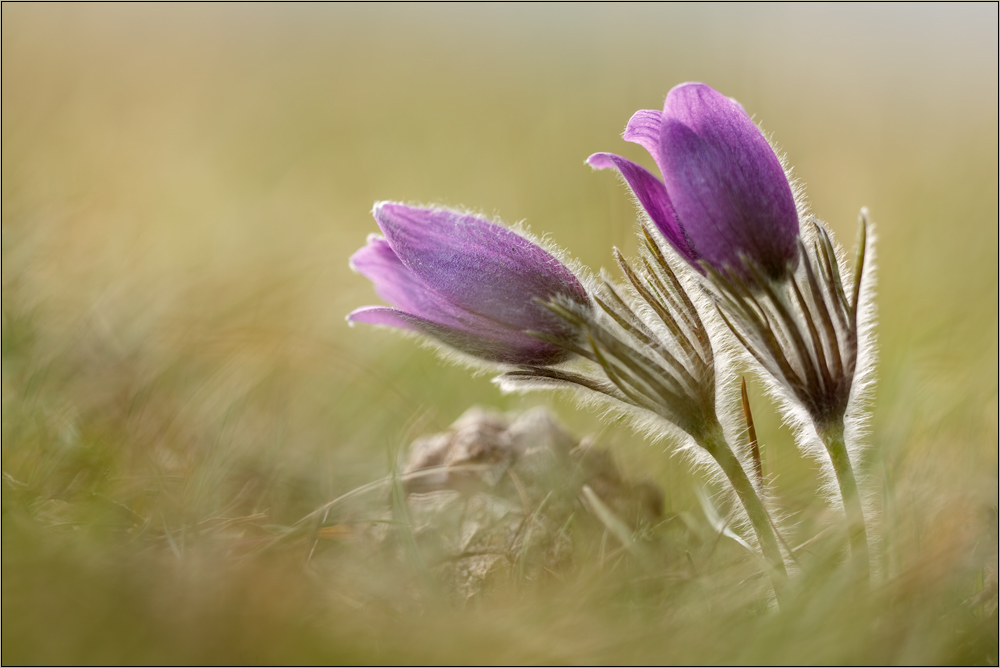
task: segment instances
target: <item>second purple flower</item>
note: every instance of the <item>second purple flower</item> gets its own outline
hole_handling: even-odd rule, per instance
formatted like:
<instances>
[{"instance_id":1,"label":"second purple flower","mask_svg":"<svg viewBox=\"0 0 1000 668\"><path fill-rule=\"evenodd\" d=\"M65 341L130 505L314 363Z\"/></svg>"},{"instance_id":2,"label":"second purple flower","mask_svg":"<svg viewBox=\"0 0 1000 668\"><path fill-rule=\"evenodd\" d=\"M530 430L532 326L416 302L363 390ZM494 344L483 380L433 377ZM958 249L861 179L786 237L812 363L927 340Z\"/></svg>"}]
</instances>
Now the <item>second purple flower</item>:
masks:
<instances>
[{"instance_id":1,"label":"second purple flower","mask_svg":"<svg viewBox=\"0 0 1000 668\"><path fill-rule=\"evenodd\" d=\"M632 161L610 153L596 153L587 160L593 168L615 168L619 170L654 223L677 251L696 267L700 260L723 272L742 267L744 259L755 263L769 278L780 278L797 264L799 227L795 199L782 165L760 130L738 103L702 83L684 83L673 88L667 95L663 111L641 110L635 113L628 124L623 138L646 148L658 165L662 180Z\"/></svg>"}]
</instances>

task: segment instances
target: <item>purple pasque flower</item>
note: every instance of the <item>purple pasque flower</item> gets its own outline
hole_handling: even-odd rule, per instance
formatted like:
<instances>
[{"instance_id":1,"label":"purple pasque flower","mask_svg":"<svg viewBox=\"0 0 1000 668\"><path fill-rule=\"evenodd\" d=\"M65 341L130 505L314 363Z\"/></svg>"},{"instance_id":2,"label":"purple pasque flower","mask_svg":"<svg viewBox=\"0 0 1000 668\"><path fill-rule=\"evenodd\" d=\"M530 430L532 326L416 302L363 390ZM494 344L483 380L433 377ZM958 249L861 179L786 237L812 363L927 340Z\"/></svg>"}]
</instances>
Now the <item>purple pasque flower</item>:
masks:
<instances>
[{"instance_id":1,"label":"purple pasque flower","mask_svg":"<svg viewBox=\"0 0 1000 668\"><path fill-rule=\"evenodd\" d=\"M663 111L639 110L630 120L622 137L647 149L661 170L662 181L635 162L610 153L597 153L587 158L591 167L618 169L654 223L679 253L695 266L702 260L723 273L728 268L742 273L743 260L753 262L770 278L782 277L797 264L799 227L796 203L783 167L768 142L738 102L701 83L684 83L673 88L667 95Z\"/></svg>"},{"instance_id":2,"label":"purple pasque flower","mask_svg":"<svg viewBox=\"0 0 1000 668\"><path fill-rule=\"evenodd\" d=\"M461 352L491 362L519 365L552 365L567 359L566 350L527 333L535 331L552 338L573 338L575 332L542 303L558 297L587 306L588 294L574 274L547 251L511 230L473 215L437 208L419 208L391 202L377 202L372 212L385 237L370 235L367 244L351 257L351 266L374 283L377 294L394 307L365 306L349 314L348 321L395 327L425 334Z\"/></svg>"}]
</instances>

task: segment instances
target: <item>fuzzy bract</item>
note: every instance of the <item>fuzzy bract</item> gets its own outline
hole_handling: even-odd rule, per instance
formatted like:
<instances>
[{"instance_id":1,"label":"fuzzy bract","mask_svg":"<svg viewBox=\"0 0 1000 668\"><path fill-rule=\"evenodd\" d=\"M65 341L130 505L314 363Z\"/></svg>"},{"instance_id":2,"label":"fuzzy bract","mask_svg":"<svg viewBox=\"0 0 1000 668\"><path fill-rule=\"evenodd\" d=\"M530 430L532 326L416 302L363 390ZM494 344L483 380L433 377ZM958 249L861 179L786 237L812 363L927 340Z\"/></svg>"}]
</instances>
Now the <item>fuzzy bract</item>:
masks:
<instances>
[{"instance_id":1,"label":"fuzzy bract","mask_svg":"<svg viewBox=\"0 0 1000 668\"><path fill-rule=\"evenodd\" d=\"M419 208L391 202L377 203L372 213L385 236L370 235L368 243L351 257L351 266L374 283L377 294L393 307L369 306L357 309L348 316L348 321L382 325L419 332L463 353L490 362L515 365L552 365L567 359L566 351L529 333L534 331L553 338L575 336L569 327L542 304L558 297L587 306L588 294L574 274L550 253L517 233L476 216L440 208Z\"/></svg>"},{"instance_id":2,"label":"fuzzy bract","mask_svg":"<svg viewBox=\"0 0 1000 668\"><path fill-rule=\"evenodd\" d=\"M633 115L622 137L647 149L660 169L662 180L631 160L609 153L596 153L588 158L588 163L597 169L612 168L619 170L647 214L676 251L696 266L703 261L722 272L745 273L744 263L751 262L770 278L783 278L797 265L799 224L794 196L784 169L764 136L739 103L700 83L684 83L673 88L667 95L663 111L641 110Z\"/></svg>"}]
</instances>

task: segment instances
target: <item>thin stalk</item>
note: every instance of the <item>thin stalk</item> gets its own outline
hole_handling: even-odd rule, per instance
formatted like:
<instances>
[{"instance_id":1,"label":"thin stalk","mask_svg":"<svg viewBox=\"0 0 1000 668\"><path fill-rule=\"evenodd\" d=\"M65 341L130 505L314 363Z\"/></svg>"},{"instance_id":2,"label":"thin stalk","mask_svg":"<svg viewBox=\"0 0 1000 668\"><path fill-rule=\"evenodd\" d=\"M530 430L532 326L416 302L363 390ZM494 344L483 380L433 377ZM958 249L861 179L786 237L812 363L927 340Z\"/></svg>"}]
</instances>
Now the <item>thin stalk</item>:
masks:
<instances>
[{"instance_id":1,"label":"thin stalk","mask_svg":"<svg viewBox=\"0 0 1000 668\"><path fill-rule=\"evenodd\" d=\"M844 435L844 427L842 419L817 430L831 459L839 485L845 510L851 554L857 565L859 572L865 581L870 581L870 572L869 549L863 508L854 472L849 458Z\"/></svg>"},{"instance_id":2,"label":"thin stalk","mask_svg":"<svg viewBox=\"0 0 1000 668\"><path fill-rule=\"evenodd\" d=\"M705 430L696 440L717 462L732 485L750 520L765 560L769 566L769 574L779 605L781 604L787 583L787 573L773 528L766 510L755 488L723 435L721 426L717 422Z\"/></svg>"},{"instance_id":3,"label":"thin stalk","mask_svg":"<svg viewBox=\"0 0 1000 668\"><path fill-rule=\"evenodd\" d=\"M754 471L757 483L763 490L764 480L761 456L750 406L745 377L741 379L741 395L742 405L747 425L747 430L751 456L754 466Z\"/></svg>"}]
</instances>

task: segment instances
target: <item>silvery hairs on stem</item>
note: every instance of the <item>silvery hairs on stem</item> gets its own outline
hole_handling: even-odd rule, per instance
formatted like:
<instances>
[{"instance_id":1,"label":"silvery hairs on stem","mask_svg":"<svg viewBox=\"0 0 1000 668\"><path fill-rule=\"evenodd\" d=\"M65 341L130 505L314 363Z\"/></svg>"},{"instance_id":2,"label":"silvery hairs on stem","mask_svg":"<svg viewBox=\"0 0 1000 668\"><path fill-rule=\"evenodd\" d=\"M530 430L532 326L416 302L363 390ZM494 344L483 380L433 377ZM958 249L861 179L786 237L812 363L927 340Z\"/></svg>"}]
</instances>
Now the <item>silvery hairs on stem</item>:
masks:
<instances>
[{"instance_id":1,"label":"silvery hairs on stem","mask_svg":"<svg viewBox=\"0 0 1000 668\"><path fill-rule=\"evenodd\" d=\"M554 299L544 305L567 324L567 334L559 336L537 330L529 333L579 359L578 363L570 367L523 365L498 377L497 381L503 389L514 390L542 387L582 388L621 405L660 417L696 440L716 422L715 355L700 314L648 229L643 226L643 246L638 268L634 267L615 249L615 259L627 281L627 286L618 285L605 274L591 287L591 298L598 308L590 308L563 298ZM653 429L662 437L663 423Z\"/></svg>"},{"instance_id":2,"label":"silvery hairs on stem","mask_svg":"<svg viewBox=\"0 0 1000 668\"><path fill-rule=\"evenodd\" d=\"M860 438L868 415L865 406L874 371L874 238L864 208L859 218L859 236L852 271L847 274L827 228L815 218L809 219L805 238L799 238L797 267L778 279L767 276L750 258L742 257L742 265L737 270L721 271L707 265L708 281L720 315L740 344L764 370L763 378L784 409L785 416L797 429L797 442L804 451L821 461L828 478L827 485L832 501L841 498L850 527L852 550L866 572L869 560L864 506L856 477L861 453Z\"/></svg>"},{"instance_id":3,"label":"silvery hairs on stem","mask_svg":"<svg viewBox=\"0 0 1000 668\"><path fill-rule=\"evenodd\" d=\"M526 364L497 378L502 389L515 390L543 387L581 388L596 395L662 419L645 426L661 437L669 424L681 430L699 447L691 451L702 464L713 460L733 490L761 549L777 594L781 589L786 570L770 518L762 500L763 485L755 486L724 434L716 403L717 360L708 329L683 283L649 228L642 226L642 246L637 264L629 263L615 248L615 258L627 281L627 287L618 286L605 275L590 293L597 310L560 297L547 302L547 307L564 321L571 332L564 335L533 331L534 336L575 356L580 362L570 369Z\"/></svg>"}]
</instances>

